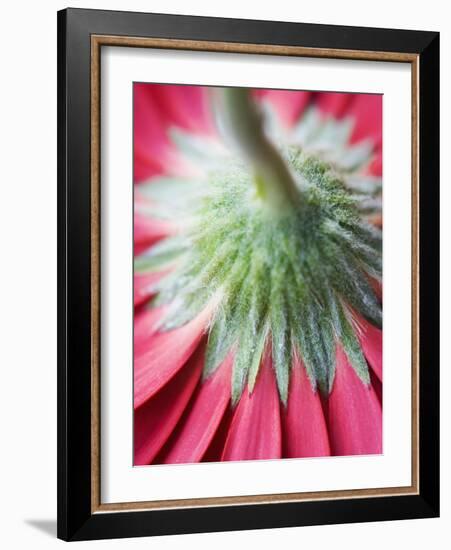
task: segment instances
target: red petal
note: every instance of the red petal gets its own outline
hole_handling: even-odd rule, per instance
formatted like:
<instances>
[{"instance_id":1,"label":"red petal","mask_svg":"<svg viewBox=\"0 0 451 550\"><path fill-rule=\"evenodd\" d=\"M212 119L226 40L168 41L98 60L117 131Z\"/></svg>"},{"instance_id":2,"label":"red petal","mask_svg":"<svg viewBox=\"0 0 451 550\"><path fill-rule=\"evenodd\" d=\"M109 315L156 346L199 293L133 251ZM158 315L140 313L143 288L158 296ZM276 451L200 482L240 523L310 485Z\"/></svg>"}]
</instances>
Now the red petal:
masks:
<instances>
[{"instance_id":1,"label":"red petal","mask_svg":"<svg viewBox=\"0 0 451 550\"><path fill-rule=\"evenodd\" d=\"M365 386L358 377L350 365L342 349L338 347L336 359L337 366L334 386L328 401L328 415L329 437L332 453L337 456L371 454L380 454L382 450L382 412L381 405L372 386Z\"/></svg>"},{"instance_id":2,"label":"red petal","mask_svg":"<svg viewBox=\"0 0 451 550\"><path fill-rule=\"evenodd\" d=\"M346 114L346 111L355 94L345 93L325 92L321 92L316 95L315 105L325 114L339 118Z\"/></svg>"},{"instance_id":3,"label":"red petal","mask_svg":"<svg viewBox=\"0 0 451 550\"><path fill-rule=\"evenodd\" d=\"M163 458L162 462L171 464L176 463L186 463L199 462L207 450L216 433L225 411L230 401L230 390L231 370L233 358L230 354L220 367L205 381L201 385L198 392L193 400L192 405L177 431L174 441Z\"/></svg>"},{"instance_id":4,"label":"red petal","mask_svg":"<svg viewBox=\"0 0 451 550\"><path fill-rule=\"evenodd\" d=\"M382 382L378 379L373 370L370 370L370 375L372 387L373 387L375 392L382 407L383 409L383 399Z\"/></svg>"},{"instance_id":5,"label":"red petal","mask_svg":"<svg viewBox=\"0 0 451 550\"><path fill-rule=\"evenodd\" d=\"M135 207L134 218L134 244L151 246L160 240L174 233L175 229L171 224L163 220L158 220L138 213Z\"/></svg>"},{"instance_id":6,"label":"red petal","mask_svg":"<svg viewBox=\"0 0 451 550\"><path fill-rule=\"evenodd\" d=\"M134 423L135 465L149 464L154 458L171 434L184 411L192 395L199 380L204 363L204 346L202 346L180 372L155 396L135 411Z\"/></svg>"},{"instance_id":7,"label":"red petal","mask_svg":"<svg viewBox=\"0 0 451 550\"><path fill-rule=\"evenodd\" d=\"M214 126L213 119L209 104L208 91L205 87L189 85L152 85L152 92L155 99L164 113L169 126L175 125L190 131L202 133L210 133L214 131Z\"/></svg>"},{"instance_id":8,"label":"red petal","mask_svg":"<svg viewBox=\"0 0 451 550\"><path fill-rule=\"evenodd\" d=\"M157 161L157 157L148 153L144 147L135 146L136 141L134 141L134 151L133 174L133 178L134 182L138 183L146 180L153 176L162 174L164 170L160 162Z\"/></svg>"},{"instance_id":9,"label":"red petal","mask_svg":"<svg viewBox=\"0 0 451 550\"><path fill-rule=\"evenodd\" d=\"M330 456L330 449L326 423L319 394L313 390L303 365L296 356L291 373L288 404L283 413L284 437L284 457L290 458L305 457Z\"/></svg>"},{"instance_id":10,"label":"red petal","mask_svg":"<svg viewBox=\"0 0 451 550\"><path fill-rule=\"evenodd\" d=\"M383 362L382 357L383 353L382 340L382 331L372 325L363 318L359 318L358 323L361 330L359 331L358 335L365 356L371 367L379 379L382 382L382 370Z\"/></svg>"},{"instance_id":11,"label":"red petal","mask_svg":"<svg viewBox=\"0 0 451 550\"><path fill-rule=\"evenodd\" d=\"M134 353L135 357L143 354L148 348L149 339L156 331L157 325L167 308L166 306L149 309L145 309L138 312L135 311L134 318Z\"/></svg>"},{"instance_id":12,"label":"red petal","mask_svg":"<svg viewBox=\"0 0 451 550\"><path fill-rule=\"evenodd\" d=\"M194 352L200 341L207 325L211 309L206 308L201 314L187 324L174 330L155 334L149 339L146 352L135 356L134 365L134 407L138 407L151 397L161 388L179 371Z\"/></svg>"},{"instance_id":13,"label":"red petal","mask_svg":"<svg viewBox=\"0 0 451 550\"><path fill-rule=\"evenodd\" d=\"M167 271L163 271L161 272L145 274L134 274L134 306L137 306L147 301L153 296L154 292L154 285L163 277L169 272Z\"/></svg>"},{"instance_id":14,"label":"red petal","mask_svg":"<svg viewBox=\"0 0 451 550\"><path fill-rule=\"evenodd\" d=\"M162 162L169 152L169 145L165 130L164 120L158 106L152 97L150 92L151 86L144 84L134 84L134 138L135 176L144 174L148 177L163 172L164 163Z\"/></svg>"},{"instance_id":15,"label":"red petal","mask_svg":"<svg viewBox=\"0 0 451 550\"><path fill-rule=\"evenodd\" d=\"M368 169L369 173L375 176L381 177L382 175L382 166L383 168L382 159L382 148L380 147L375 151L375 156Z\"/></svg>"},{"instance_id":16,"label":"red petal","mask_svg":"<svg viewBox=\"0 0 451 550\"><path fill-rule=\"evenodd\" d=\"M311 92L283 90L256 90L255 95L265 101L267 101L272 104L282 122L287 126L295 124L309 102L312 96Z\"/></svg>"},{"instance_id":17,"label":"red petal","mask_svg":"<svg viewBox=\"0 0 451 550\"><path fill-rule=\"evenodd\" d=\"M134 181L140 181L165 172L173 172L179 160L178 156L167 136L168 123L162 110L155 98L152 89L154 85L150 84L134 84Z\"/></svg>"},{"instance_id":18,"label":"red petal","mask_svg":"<svg viewBox=\"0 0 451 550\"><path fill-rule=\"evenodd\" d=\"M273 459L281 457L281 426L280 419L279 398L272 366L271 356L267 352L260 369L254 390L251 395L246 387L237 406L230 428L223 453L222 460L236 461L240 460Z\"/></svg>"},{"instance_id":19,"label":"red petal","mask_svg":"<svg viewBox=\"0 0 451 550\"><path fill-rule=\"evenodd\" d=\"M223 417L211 442L208 448L202 458L202 462L220 462L230 426L233 416L233 412L232 407L228 406L225 411Z\"/></svg>"},{"instance_id":20,"label":"red petal","mask_svg":"<svg viewBox=\"0 0 451 550\"><path fill-rule=\"evenodd\" d=\"M352 136L352 141L357 142L366 139L371 138L376 147L380 147L382 140L382 95L373 94L353 94L354 98L346 113L354 118L355 124Z\"/></svg>"},{"instance_id":21,"label":"red petal","mask_svg":"<svg viewBox=\"0 0 451 550\"><path fill-rule=\"evenodd\" d=\"M378 95L364 94L340 93L329 93L326 92L317 94L315 103L323 113L339 118L346 116L351 116L354 120L355 125L351 139L352 142L356 142L370 138L373 142L374 146L374 157L368 169L368 172L379 177L382 175L382 96Z\"/></svg>"}]
</instances>

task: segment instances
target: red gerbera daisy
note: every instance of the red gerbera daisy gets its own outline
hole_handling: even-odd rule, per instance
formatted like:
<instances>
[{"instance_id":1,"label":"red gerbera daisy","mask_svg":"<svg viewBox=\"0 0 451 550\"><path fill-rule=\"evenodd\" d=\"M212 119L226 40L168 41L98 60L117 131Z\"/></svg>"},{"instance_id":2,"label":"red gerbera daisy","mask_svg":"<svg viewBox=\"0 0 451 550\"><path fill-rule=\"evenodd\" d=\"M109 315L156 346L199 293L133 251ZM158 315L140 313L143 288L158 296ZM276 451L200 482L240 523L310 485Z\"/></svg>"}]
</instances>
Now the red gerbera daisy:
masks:
<instances>
[{"instance_id":1,"label":"red gerbera daisy","mask_svg":"<svg viewBox=\"0 0 451 550\"><path fill-rule=\"evenodd\" d=\"M382 449L382 384L381 231L381 97L370 95L234 89L210 89L192 86L136 84L134 90L135 221L135 297L134 346L135 464L286 458L380 453Z\"/></svg>"}]
</instances>

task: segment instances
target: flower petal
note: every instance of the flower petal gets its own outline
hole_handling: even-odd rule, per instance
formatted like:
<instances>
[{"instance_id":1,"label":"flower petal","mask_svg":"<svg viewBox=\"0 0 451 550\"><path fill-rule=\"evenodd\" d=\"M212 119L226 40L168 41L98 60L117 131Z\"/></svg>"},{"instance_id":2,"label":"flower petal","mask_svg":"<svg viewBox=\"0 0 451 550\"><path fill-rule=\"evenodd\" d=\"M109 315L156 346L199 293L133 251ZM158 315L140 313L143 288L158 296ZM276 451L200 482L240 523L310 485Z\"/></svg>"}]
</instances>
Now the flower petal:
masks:
<instances>
[{"instance_id":1,"label":"flower petal","mask_svg":"<svg viewBox=\"0 0 451 550\"><path fill-rule=\"evenodd\" d=\"M199 462L207 450L217 431L230 400L230 382L233 357L230 353L220 367L206 380L200 385L199 390L194 397L190 408L177 431L174 435L175 439L164 456L162 462L171 464L176 463L186 463Z\"/></svg>"},{"instance_id":2,"label":"flower petal","mask_svg":"<svg viewBox=\"0 0 451 550\"><path fill-rule=\"evenodd\" d=\"M383 350L382 335L382 331L372 325L363 318L359 318L358 323L360 328L358 335L364 354L368 362L380 381L382 381L382 371L383 361L382 354Z\"/></svg>"},{"instance_id":3,"label":"flower petal","mask_svg":"<svg viewBox=\"0 0 451 550\"><path fill-rule=\"evenodd\" d=\"M372 387L373 387L375 392L382 407L383 407L383 398L382 383L378 378L375 373L371 369L370 374Z\"/></svg>"},{"instance_id":4,"label":"flower petal","mask_svg":"<svg viewBox=\"0 0 451 550\"><path fill-rule=\"evenodd\" d=\"M284 90L256 90L256 96L265 101L268 101L274 108L277 113L280 120L288 127L292 126L297 121L312 97L312 92Z\"/></svg>"},{"instance_id":5,"label":"flower petal","mask_svg":"<svg viewBox=\"0 0 451 550\"><path fill-rule=\"evenodd\" d=\"M283 456L288 458L330 456L330 449L326 423L319 394L313 391L311 384L307 376L304 365L295 357L290 379L290 387L287 407L283 412L284 442L284 451Z\"/></svg>"},{"instance_id":6,"label":"flower petal","mask_svg":"<svg viewBox=\"0 0 451 550\"><path fill-rule=\"evenodd\" d=\"M152 92L155 99L165 116L168 125L175 125L190 131L201 133L211 133L214 129L214 124L212 115L209 104L208 91L205 87L190 85L157 85L152 85Z\"/></svg>"},{"instance_id":7,"label":"flower petal","mask_svg":"<svg viewBox=\"0 0 451 550\"><path fill-rule=\"evenodd\" d=\"M232 407L227 407L224 413L223 417L211 442L208 448L202 458L202 462L220 462L230 426L233 416L233 411Z\"/></svg>"},{"instance_id":8,"label":"flower petal","mask_svg":"<svg viewBox=\"0 0 451 550\"><path fill-rule=\"evenodd\" d=\"M165 172L173 172L177 171L180 159L167 134L168 122L156 99L153 90L154 84L135 83L134 88L134 181L140 181Z\"/></svg>"},{"instance_id":9,"label":"flower petal","mask_svg":"<svg viewBox=\"0 0 451 550\"><path fill-rule=\"evenodd\" d=\"M381 177L383 172L382 154L382 150L380 147L376 150L374 158L369 167L368 170L369 173L375 176Z\"/></svg>"},{"instance_id":10,"label":"flower petal","mask_svg":"<svg viewBox=\"0 0 451 550\"><path fill-rule=\"evenodd\" d=\"M146 274L134 274L134 306L140 305L148 300L153 296L154 292L154 285L163 277L167 274L167 270L163 272L159 272Z\"/></svg>"},{"instance_id":11,"label":"flower petal","mask_svg":"<svg viewBox=\"0 0 451 550\"><path fill-rule=\"evenodd\" d=\"M134 357L134 407L138 407L151 397L169 381L184 365L191 356L199 344L208 322L211 309L207 308L200 314L186 325L171 331L155 334L149 339L146 352Z\"/></svg>"},{"instance_id":12,"label":"flower petal","mask_svg":"<svg viewBox=\"0 0 451 550\"><path fill-rule=\"evenodd\" d=\"M272 366L271 355L267 352L261 366L253 392L250 394L248 388L245 389L235 411L223 452L222 460L236 461L241 460L272 459L280 458L282 454L281 443L281 426L280 419L279 398Z\"/></svg>"},{"instance_id":13,"label":"flower petal","mask_svg":"<svg viewBox=\"0 0 451 550\"><path fill-rule=\"evenodd\" d=\"M171 224L166 221L153 218L140 214L136 210L136 206L135 204L134 221L134 236L133 234L135 249L135 256L138 252L136 248L138 244L142 248L149 247L167 236L174 234L175 229Z\"/></svg>"},{"instance_id":14,"label":"flower petal","mask_svg":"<svg viewBox=\"0 0 451 550\"><path fill-rule=\"evenodd\" d=\"M164 159L169 153L169 143L166 135L164 121L158 106L152 97L151 90L152 85L146 84L134 84L134 91L134 162L135 180L161 173L164 169Z\"/></svg>"},{"instance_id":15,"label":"flower petal","mask_svg":"<svg viewBox=\"0 0 451 550\"><path fill-rule=\"evenodd\" d=\"M150 338L157 330L158 323L167 309L166 305L159 307L148 309L141 309L141 311L135 311L134 316L134 353L135 357L143 354L148 348L148 343Z\"/></svg>"},{"instance_id":16,"label":"flower petal","mask_svg":"<svg viewBox=\"0 0 451 550\"><path fill-rule=\"evenodd\" d=\"M181 371L156 395L135 411L134 425L135 465L150 464L171 434L184 411L193 393L201 375L204 362L205 346L201 346Z\"/></svg>"},{"instance_id":17,"label":"flower petal","mask_svg":"<svg viewBox=\"0 0 451 550\"><path fill-rule=\"evenodd\" d=\"M382 141L382 95L376 94L353 94L353 101L349 106L346 113L354 118L355 123L351 139L354 142L356 142L370 138L378 149L381 145Z\"/></svg>"},{"instance_id":18,"label":"flower petal","mask_svg":"<svg viewBox=\"0 0 451 550\"><path fill-rule=\"evenodd\" d=\"M319 92L315 97L315 104L322 113L339 118L346 114L346 111L353 97L353 94L345 93Z\"/></svg>"},{"instance_id":19,"label":"flower petal","mask_svg":"<svg viewBox=\"0 0 451 550\"><path fill-rule=\"evenodd\" d=\"M339 456L369 454L380 454L382 450L382 412L381 405L372 386L365 386L360 380L349 363L342 349L338 348L336 357L337 367L334 385L328 401L328 416L329 438L333 456Z\"/></svg>"}]
</instances>

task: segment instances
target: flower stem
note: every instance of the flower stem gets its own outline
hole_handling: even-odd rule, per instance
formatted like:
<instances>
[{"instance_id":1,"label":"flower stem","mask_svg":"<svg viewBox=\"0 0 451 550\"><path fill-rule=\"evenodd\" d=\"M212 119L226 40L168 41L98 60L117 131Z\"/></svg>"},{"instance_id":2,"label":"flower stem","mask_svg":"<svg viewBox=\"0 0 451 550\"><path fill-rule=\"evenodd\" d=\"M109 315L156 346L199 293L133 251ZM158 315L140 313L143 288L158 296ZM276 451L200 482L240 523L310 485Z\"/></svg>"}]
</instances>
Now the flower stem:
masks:
<instances>
[{"instance_id":1,"label":"flower stem","mask_svg":"<svg viewBox=\"0 0 451 550\"><path fill-rule=\"evenodd\" d=\"M283 158L277 149L267 137L263 128L263 117L252 100L248 91L244 88L222 88L215 91L215 104L219 117L221 128L239 151L242 156L250 165L254 172L254 181L258 197L274 210L280 213L292 208L293 204L300 199L295 181Z\"/></svg>"}]
</instances>

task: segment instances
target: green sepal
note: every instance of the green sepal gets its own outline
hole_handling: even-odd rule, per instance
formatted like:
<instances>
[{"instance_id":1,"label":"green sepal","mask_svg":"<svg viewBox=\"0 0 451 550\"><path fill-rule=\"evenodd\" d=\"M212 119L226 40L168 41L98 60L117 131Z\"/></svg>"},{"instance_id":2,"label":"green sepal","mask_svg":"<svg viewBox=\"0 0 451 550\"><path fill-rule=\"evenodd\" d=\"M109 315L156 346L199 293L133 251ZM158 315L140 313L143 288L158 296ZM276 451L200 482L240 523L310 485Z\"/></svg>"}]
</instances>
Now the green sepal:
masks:
<instances>
[{"instance_id":1,"label":"green sepal","mask_svg":"<svg viewBox=\"0 0 451 550\"><path fill-rule=\"evenodd\" d=\"M312 148L316 137L321 133L321 116L318 110L313 108L308 108L298 124L293 128L292 135L292 141L299 144L302 147L311 146Z\"/></svg>"},{"instance_id":2,"label":"green sepal","mask_svg":"<svg viewBox=\"0 0 451 550\"><path fill-rule=\"evenodd\" d=\"M354 174L347 177L346 182L348 187L352 192L359 193L363 194L367 196L375 196L379 195L382 191L382 178L365 174Z\"/></svg>"},{"instance_id":3,"label":"green sepal","mask_svg":"<svg viewBox=\"0 0 451 550\"><path fill-rule=\"evenodd\" d=\"M360 380L366 385L370 384L370 376L368 366L360 345L360 343L356 336L351 323L348 319L350 313L346 314L342 306L336 298L331 301L331 308L334 320L334 325L338 338L350 363Z\"/></svg>"},{"instance_id":4,"label":"green sepal","mask_svg":"<svg viewBox=\"0 0 451 550\"><path fill-rule=\"evenodd\" d=\"M139 194L152 201L161 204L168 204L172 208L182 202L194 197L202 192L202 187L205 186L205 182L200 180L198 181L190 179L165 177L160 177L154 178L148 183L143 183L139 185L138 190Z\"/></svg>"},{"instance_id":5,"label":"green sepal","mask_svg":"<svg viewBox=\"0 0 451 550\"><path fill-rule=\"evenodd\" d=\"M204 370L204 379L213 373L225 358L237 340L241 331L245 324L250 303L248 294L249 292L249 286L243 286L243 281L246 277L248 265L240 263L240 258L238 257L231 268L227 282L222 289L223 297L222 303L218 309L210 326L206 352L206 356Z\"/></svg>"},{"instance_id":6,"label":"green sepal","mask_svg":"<svg viewBox=\"0 0 451 550\"><path fill-rule=\"evenodd\" d=\"M322 314L320 305L312 301L305 300L303 304L295 304L292 308L292 339L303 362L313 390L319 389L324 395L328 395L332 387L335 375L335 339L330 321L325 314ZM296 306L297 312L293 311Z\"/></svg>"},{"instance_id":7,"label":"green sepal","mask_svg":"<svg viewBox=\"0 0 451 550\"><path fill-rule=\"evenodd\" d=\"M206 348L205 361L203 372L203 380L207 379L218 367L225 359L232 347L232 340L230 332L227 325L227 319L222 309L220 309L217 314L209 330L208 340Z\"/></svg>"},{"instance_id":8,"label":"green sepal","mask_svg":"<svg viewBox=\"0 0 451 550\"><path fill-rule=\"evenodd\" d=\"M171 237L161 241L144 252L135 258L134 263L134 268L137 273L150 273L160 271L175 261L186 251L187 243L184 238Z\"/></svg>"},{"instance_id":9,"label":"green sepal","mask_svg":"<svg viewBox=\"0 0 451 550\"><path fill-rule=\"evenodd\" d=\"M199 314L206 306L208 302L208 293L204 291L203 292L191 293L178 297L161 320L159 324L160 330L166 331L175 329L180 327L187 323Z\"/></svg>"},{"instance_id":10,"label":"green sepal","mask_svg":"<svg viewBox=\"0 0 451 550\"><path fill-rule=\"evenodd\" d=\"M382 310L380 302L371 286L367 277L354 257L350 254L337 247L334 247L334 253L330 260L334 262L335 275L332 282L332 285L336 292L371 323L377 327L382 329Z\"/></svg>"},{"instance_id":11,"label":"green sepal","mask_svg":"<svg viewBox=\"0 0 451 550\"><path fill-rule=\"evenodd\" d=\"M191 160L197 164L202 163L208 168L216 165L225 155L225 151L214 141L210 139L202 137L198 135L196 136L191 133L185 132L179 128L174 127L169 130L169 137L179 151Z\"/></svg>"},{"instance_id":12,"label":"green sepal","mask_svg":"<svg viewBox=\"0 0 451 550\"><path fill-rule=\"evenodd\" d=\"M265 322L258 335L256 339L254 350L250 364L248 378L248 387L249 393L252 393L254 389L257 377L261 364L268 336L268 323Z\"/></svg>"},{"instance_id":13,"label":"green sepal","mask_svg":"<svg viewBox=\"0 0 451 550\"><path fill-rule=\"evenodd\" d=\"M361 166L369 163L372 157L373 150L373 146L372 142L368 140L368 141L361 142L351 147L349 147L345 154L343 154L340 160L340 167L345 170L349 171L353 171L357 169Z\"/></svg>"},{"instance_id":14,"label":"green sepal","mask_svg":"<svg viewBox=\"0 0 451 550\"><path fill-rule=\"evenodd\" d=\"M242 394L247 378L254 348L254 343L249 334L245 334L239 339L235 354L233 367L231 384L232 406L235 406L238 402Z\"/></svg>"},{"instance_id":15,"label":"green sepal","mask_svg":"<svg viewBox=\"0 0 451 550\"><path fill-rule=\"evenodd\" d=\"M276 287L271 293L271 327L272 355L273 367L275 371L278 390L281 401L285 406L287 405L289 381L292 359L290 333L290 327L287 307L285 301L285 293Z\"/></svg>"}]
</instances>

